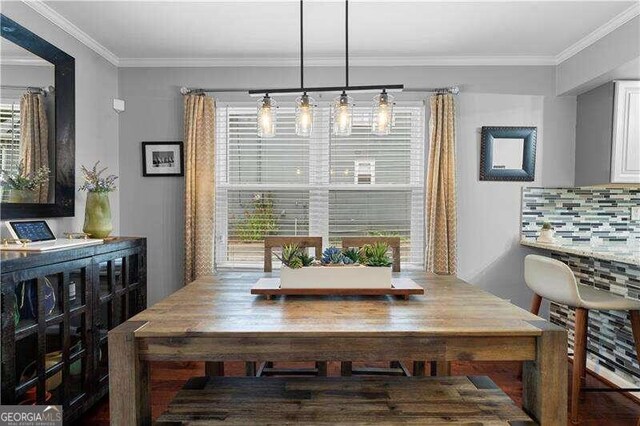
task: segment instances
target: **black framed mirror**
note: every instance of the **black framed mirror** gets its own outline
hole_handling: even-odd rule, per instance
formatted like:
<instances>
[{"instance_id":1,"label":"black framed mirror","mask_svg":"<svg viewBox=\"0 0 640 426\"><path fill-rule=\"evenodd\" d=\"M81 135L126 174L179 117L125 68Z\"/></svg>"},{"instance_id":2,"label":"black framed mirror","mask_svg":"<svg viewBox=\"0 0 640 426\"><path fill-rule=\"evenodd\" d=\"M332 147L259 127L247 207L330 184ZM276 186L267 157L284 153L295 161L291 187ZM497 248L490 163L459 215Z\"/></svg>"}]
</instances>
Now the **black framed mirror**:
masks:
<instances>
[{"instance_id":1,"label":"black framed mirror","mask_svg":"<svg viewBox=\"0 0 640 426\"><path fill-rule=\"evenodd\" d=\"M480 177L480 181L533 181L535 177L536 143L537 127L495 127L483 126L481 134Z\"/></svg>"},{"instance_id":2,"label":"black framed mirror","mask_svg":"<svg viewBox=\"0 0 640 426\"><path fill-rule=\"evenodd\" d=\"M0 77L2 82L0 89L0 167L2 171L0 183L0 219L51 217L68 217L74 215L75 186L75 59L47 41L4 15L0 13L1 39Z\"/></svg>"}]
</instances>

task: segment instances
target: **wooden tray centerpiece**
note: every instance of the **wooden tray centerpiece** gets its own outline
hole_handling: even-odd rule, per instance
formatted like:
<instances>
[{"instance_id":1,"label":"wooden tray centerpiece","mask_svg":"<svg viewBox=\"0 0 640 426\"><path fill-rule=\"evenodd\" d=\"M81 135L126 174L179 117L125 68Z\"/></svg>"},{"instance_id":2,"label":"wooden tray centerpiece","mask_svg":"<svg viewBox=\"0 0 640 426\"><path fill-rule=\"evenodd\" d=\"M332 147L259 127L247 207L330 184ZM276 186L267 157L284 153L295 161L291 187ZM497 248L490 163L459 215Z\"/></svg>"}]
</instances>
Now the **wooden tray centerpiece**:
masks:
<instances>
[{"instance_id":1,"label":"wooden tray centerpiece","mask_svg":"<svg viewBox=\"0 0 640 426\"><path fill-rule=\"evenodd\" d=\"M411 294L424 294L424 289L408 278L392 279L391 260L387 253L389 246L384 243L378 243L358 249L351 248L345 249L330 247L325 250L321 261L316 260L296 245L283 246L282 257L275 255L282 261L281 278L263 278L252 288L251 293L269 296L282 295L394 295L407 297Z\"/></svg>"}]
</instances>

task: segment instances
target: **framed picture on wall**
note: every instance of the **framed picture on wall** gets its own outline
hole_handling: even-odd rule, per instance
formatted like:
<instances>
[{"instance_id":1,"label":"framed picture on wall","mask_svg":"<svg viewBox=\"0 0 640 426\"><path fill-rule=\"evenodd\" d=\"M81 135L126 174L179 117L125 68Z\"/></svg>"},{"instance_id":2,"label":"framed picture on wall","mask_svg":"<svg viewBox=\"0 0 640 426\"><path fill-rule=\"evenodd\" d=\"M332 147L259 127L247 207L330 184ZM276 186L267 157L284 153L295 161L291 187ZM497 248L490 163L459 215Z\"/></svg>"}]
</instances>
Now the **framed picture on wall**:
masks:
<instances>
[{"instance_id":1,"label":"framed picture on wall","mask_svg":"<svg viewBox=\"0 0 640 426\"><path fill-rule=\"evenodd\" d=\"M143 176L184 176L184 163L183 142L178 141L176 142L142 142L142 150Z\"/></svg>"}]
</instances>

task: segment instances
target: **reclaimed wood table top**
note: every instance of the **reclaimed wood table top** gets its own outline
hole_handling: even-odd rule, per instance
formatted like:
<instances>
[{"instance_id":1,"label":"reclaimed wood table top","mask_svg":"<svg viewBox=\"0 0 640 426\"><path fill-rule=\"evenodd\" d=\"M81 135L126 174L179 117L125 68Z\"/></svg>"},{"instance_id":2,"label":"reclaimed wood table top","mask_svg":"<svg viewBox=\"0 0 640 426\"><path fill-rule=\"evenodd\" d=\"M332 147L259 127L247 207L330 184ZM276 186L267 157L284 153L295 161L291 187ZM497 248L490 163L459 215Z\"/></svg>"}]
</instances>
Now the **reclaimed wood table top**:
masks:
<instances>
[{"instance_id":1,"label":"reclaimed wood table top","mask_svg":"<svg viewBox=\"0 0 640 426\"><path fill-rule=\"evenodd\" d=\"M393 275L412 279L425 288L425 294L412 296L407 301L391 296L293 296L279 297L269 300L249 292L259 278L277 276L277 273L229 271L195 281L129 320L147 323L135 331L135 336L140 338L161 337L252 337L260 336L327 337L407 336L422 337L454 336L541 336L540 324L545 322L541 318L460 279L450 276L440 276L423 272L407 272Z\"/></svg>"}]
</instances>

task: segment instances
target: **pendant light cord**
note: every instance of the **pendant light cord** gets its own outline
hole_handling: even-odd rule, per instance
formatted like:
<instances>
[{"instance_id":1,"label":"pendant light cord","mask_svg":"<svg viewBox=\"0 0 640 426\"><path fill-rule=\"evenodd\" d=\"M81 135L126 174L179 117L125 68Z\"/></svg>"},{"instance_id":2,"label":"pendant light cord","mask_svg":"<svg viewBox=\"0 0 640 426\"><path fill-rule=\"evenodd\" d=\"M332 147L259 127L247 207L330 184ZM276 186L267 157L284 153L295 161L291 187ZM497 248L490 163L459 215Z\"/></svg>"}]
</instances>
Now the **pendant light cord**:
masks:
<instances>
[{"instance_id":1,"label":"pendant light cord","mask_svg":"<svg viewBox=\"0 0 640 426\"><path fill-rule=\"evenodd\" d=\"M304 31L303 20L303 0L300 0L300 85L301 89L304 89L304 52L303 35Z\"/></svg>"},{"instance_id":2,"label":"pendant light cord","mask_svg":"<svg viewBox=\"0 0 640 426\"><path fill-rule=\"evenodd\" d=\"M345 83L346 81L345 87L349 87L349 4L348 0L345 0Z\"/></svg>"}]
</instances>

